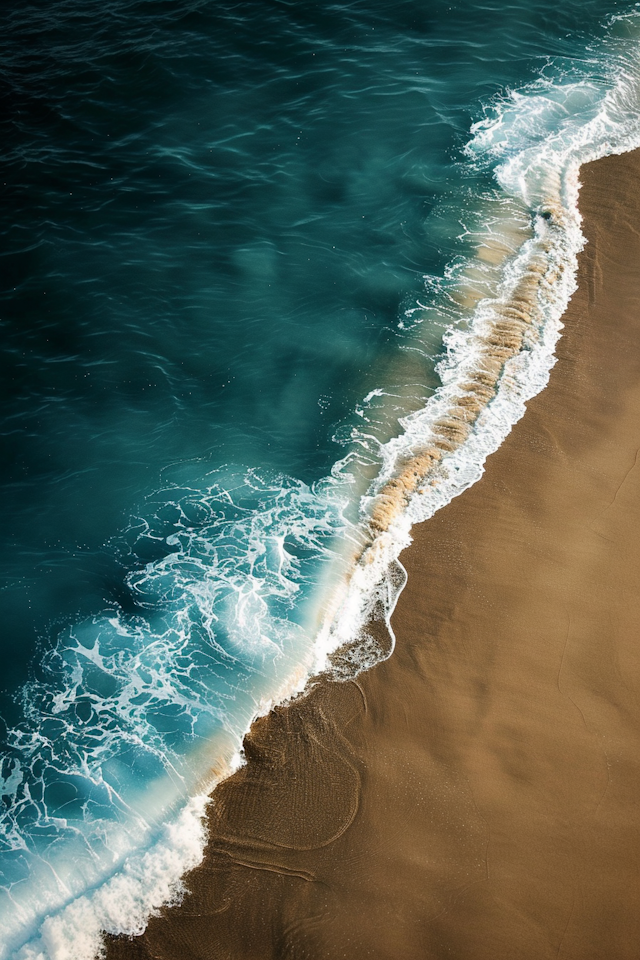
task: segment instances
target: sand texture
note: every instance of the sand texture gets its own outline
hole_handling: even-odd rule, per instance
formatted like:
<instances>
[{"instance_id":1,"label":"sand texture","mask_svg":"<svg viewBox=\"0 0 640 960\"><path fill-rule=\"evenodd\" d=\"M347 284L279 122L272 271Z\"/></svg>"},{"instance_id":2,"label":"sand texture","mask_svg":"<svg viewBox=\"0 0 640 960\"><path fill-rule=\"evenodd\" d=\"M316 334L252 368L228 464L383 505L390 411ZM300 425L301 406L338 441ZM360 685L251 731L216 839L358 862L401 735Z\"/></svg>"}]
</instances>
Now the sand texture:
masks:
<instances>
[{"instance_id":1,"label":"sand texture","mask_svg":"<svg viewBox=\"0 0 640 960\"><path fill-rule=\"evenodd\" d=\"M571 302L549 387L529 404L527 414L488 463L484 479L415 531L415 543L401 556L410 577L393 619L398 644L392 658L348 684L321 682L308 698L257 722L247 743L248 764L217 790L210 814L210 841L204 864L187 878L191 892L181 905L152 920L143 938L108 941L108 958L161 958L165 960L433 960L640 960L640 153L600 160L582 170L581 206L588 243L580 261L579 289Z\"/></svg>"}]
</instances>

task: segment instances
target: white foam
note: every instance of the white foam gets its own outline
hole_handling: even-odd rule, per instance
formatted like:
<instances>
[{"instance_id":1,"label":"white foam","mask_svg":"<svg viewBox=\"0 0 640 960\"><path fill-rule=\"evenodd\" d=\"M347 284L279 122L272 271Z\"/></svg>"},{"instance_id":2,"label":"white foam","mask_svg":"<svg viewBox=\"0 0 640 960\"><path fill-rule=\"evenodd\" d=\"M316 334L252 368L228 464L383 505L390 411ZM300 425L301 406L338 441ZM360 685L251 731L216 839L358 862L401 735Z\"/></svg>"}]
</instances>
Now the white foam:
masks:
<instances>
[{"instance_id":1,"label":"white foam","mask_svg":"<svg viewBox=\"0 0 640 960\"><path fill-rule=\"evenodd\" d=\"M189 795L201 792L203 771L209 771L206 793L222 774L237 765L242 742L254 716L302 688L310 666L312 637L286 615L297 602L304 579L331 556L326 544L342 526L339 501L301 483L277 477L268 482L251 474L238 477L216 474L205 479L204 489L165 491L163 510L172 494L171 511L184 519L167 525L148 517L140 529L161 541L166 528L178 550L134 573L129 581L146 603L147 616L97 615L65 632L44 662L43 678L23 690L24 721L8 733L13 755L0 769L1 795L9 798L0 825L5 885L0 892L0 959L32 948L53 960L69 955L79 959L95 954L104 919L117 917L122 890L132 903L123 931L161 903L202 853L202 829ZM62 784L72 799L66 806L49 797ZM94 907L97 919L92 925L87 917ZM310 557L310 569L295 553Z\"/></svg>"},{"instance_id":2,"label":"white foam","mask_svg":"<svg viewBox=\"0 0 640 960\"><path fill-rule=\"evenodd\" d=\"M181 877L201 861L205 842L204 816L209 799L206 793L190 799L176 819L165 826L161 836L148 851L127 860L117 874L91 894L78 897L64 909L46 919L41 925L37 936L15 954L15 960L84 960L97 956L101 950L102 932L136 935L143 932L150 916L163 905L178 901L183 892Z\"/></svg>"},{"instance_id":3,"label":"white foam","mask_svg":"<svg viewBox=\"0 0 640 960\"><path fill-rule=\"evenodd\" d=\"M484 410L466 442L443 460L438 479L418 491L391 528L377 538L366 565L358 564L342 586L331 585L333 596L325 602L326 616L316 639L312 672L325 669L335 648L355 641L377 605L389 619L405 578L398 556L411 541L411 525L425 520L481 477L487 457L498 448L525 411L526 402L544 388L555 360L554 352L562 328L561 317L574 290L578 255L584 243L578 209L579 165L610 153L628 151L640 145L637 45L635 39L608 46L587 68L601 71L595 80L586 67L581 78L577 66L567 80L542 79L490 106L484 119L474 126L467 153L471 163L494 164L501 189L532 209L554 200L563 210L564 229L553 232L551 260L565 268L553 283L543 288L541 307L544 322L526 348L507 362L495 399ZM203 821L208 799L202 792L188 801L147 850L130 856L119 871L96 889L52 909L31 940L14 953L16 960L91 960L100 952L101 932L139 934L158 907L181 897L181 876L201 860L206 838ZM363 510L408 452L429 442L434 422L445 409L459 381L473 368L475 340L483 325L487 302L478 303L467 331L450 334L447 358L440 367L443 385L421 410L403 419L403 434L381 445L381 475L363 501ZM537 240L534 236L507 263L498 296L507 298L533 251ZM307 667L285 677L280 688L261 704L261 711L303 687ZM391 653L365 641L353 657L354 672ZM538 238L548 228L539 217L536 226ZM365 403L386 393L372 390ZM413 317L411 325L419 332L420 325ZM244 731L239 730L238 749Z\"/></svg>"},{"instance_id":4,"label":"white foam","mask_svg":"<svg viewBox=\"0 0 640 960\"><path fill-rule=\"evenodd\" d=\"M541 78L489 106L485 118L474 125L466 153L472 163L495 164L495 175L505 194L522 202L533 211L556 207L562 211L562 229L550 228L541 216L535 219L536 236L525 242L516 256L506 261L497 299L508 303L509 295L540 248L537 242L545 232L550 243L549 264L560 267L552 283L541 284L539 307L544 318L537 334L518 355L507 362L495 397L482 412L466 442L442 460L439 476L413 496L406 510L375 541L348 581L337 590L319 636L316 648L316 670L328 668L332 653L362 633L375 610L385 606L387 623L397 600L397 591L384 591L389 570L396 571L400 554L411 543L411 526L428 518L481 478L487 456L496 451L526 410L526 403L547 385L562 327L561 318L576 287L578 255L584 244L578 202L580 165L607 155L626 152L640 146L640 56L637 38L601 48L579 78L575 68L568 80ZM364 515L371 500L397 472L403 459L434 443L433 424L447 412L458 386L473 372L485 319L497 301L485 300L479 303L466 331L452 330L448 338L448 356L439 367L443 385L423 409L403 419L404 432L381 447L382 469L369 494L363 498ZM367 647L359 667L369 668L371 655ZM631 14L627 21L635 26L637 18Z\"/></svg>"}]
</instances>

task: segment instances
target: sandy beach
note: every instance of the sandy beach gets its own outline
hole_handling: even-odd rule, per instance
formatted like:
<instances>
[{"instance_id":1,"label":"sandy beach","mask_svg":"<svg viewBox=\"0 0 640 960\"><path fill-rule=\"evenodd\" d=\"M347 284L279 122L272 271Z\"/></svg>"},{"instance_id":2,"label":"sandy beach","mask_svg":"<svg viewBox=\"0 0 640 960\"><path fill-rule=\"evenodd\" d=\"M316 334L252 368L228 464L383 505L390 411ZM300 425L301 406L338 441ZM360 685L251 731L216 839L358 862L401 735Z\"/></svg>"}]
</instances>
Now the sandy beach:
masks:
<instances>
[{"instance_id":1,"label":"sandy beach","mask_svg":"<svg viewBox=\"0 0 640 960\"><path fill-rule=\"evenodd\" d=\"M182 960L415 960L638 960L640 952L640 224L640 152L598 161L582 169L580 204L587 242L548 389L535 398L500 450L489 459L483 479L414 532L414 544L401 556L409 577L393 618L397 649L389 660L345 685L322 680L308 697L256 723L246 743L247 765L217 789L210 811L210 841L204 862L186 881L190 891L181 905L152 920L142 938L108 940L107 958Z\"/></svg>"}]
</instances>

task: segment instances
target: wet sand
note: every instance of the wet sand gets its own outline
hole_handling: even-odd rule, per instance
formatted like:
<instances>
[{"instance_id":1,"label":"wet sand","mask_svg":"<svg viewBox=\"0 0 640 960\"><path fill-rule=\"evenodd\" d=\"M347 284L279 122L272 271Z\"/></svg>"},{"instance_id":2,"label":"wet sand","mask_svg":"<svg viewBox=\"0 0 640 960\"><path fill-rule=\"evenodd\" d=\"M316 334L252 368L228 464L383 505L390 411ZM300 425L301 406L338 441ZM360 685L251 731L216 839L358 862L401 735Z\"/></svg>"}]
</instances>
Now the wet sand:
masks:
<instances>
[{"instance_id":1,"label":"wet sand","mask_svg":"<svg viewBox=\"0 0 640 960\"><path fill-rule=\"evenodd\" d=\"M582 169L581 209L589 242L581 258L578 291L572 298L550 383L488 464L483 480L414 532L414 544L401 556L410 577L393 619L398 644L392 658L350 684L320 683L306 699L257 722L246 745L248 764L216 791L210 815L210 841L204 864L186 879L191 892L181 905L152 920L142 938L109 940L108 958L154 958L165 960L418 960L639 960L640 943L640 152L598 161Z\"/></svg>"}]
</instances>

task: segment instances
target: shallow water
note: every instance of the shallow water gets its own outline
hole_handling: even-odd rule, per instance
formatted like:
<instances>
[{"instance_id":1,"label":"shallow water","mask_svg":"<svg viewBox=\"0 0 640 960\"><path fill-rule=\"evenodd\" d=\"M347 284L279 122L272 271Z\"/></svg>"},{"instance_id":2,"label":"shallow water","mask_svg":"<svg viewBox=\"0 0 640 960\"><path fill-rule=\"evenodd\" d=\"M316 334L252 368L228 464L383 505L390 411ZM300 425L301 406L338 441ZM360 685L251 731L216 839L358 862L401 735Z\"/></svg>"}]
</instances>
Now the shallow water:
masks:
<instances>
[{"instance_id":1,"label":"shallow water","mask_svg":"<svg viewBox=\"0 0 640 960\"><path fill-rule=\"evenodd\" d=\"M520 264L545 237L544 202L562 206L553 254L569 276L541 307L538 342L509 376L535 390L543 387L580 237L572 178L578 161L636 144L638 28L630 3L363 3L108 2L8 3L1 25L3 222L0 388L3 392L0 467L4 509L0 552L4 738L0 919L4 956L91 957L98 929L134 930L200 853L199 801L183 805L229 767L251 716L298 684L318 662L317 628L335 613L332 598L366 539L362 520L368 483L392 478L400 460L423 444L442 378L452 383L472 350L474 309L508 294ZM526 388L496 398L429 508L408 506L406 521L420 519L476 478L486 455L520 414ZM344 617L339 637L351 638L359 611ZM366 592L368 580L355 576L353 590ZM380 561L385 570L394 557L391 546ZM406 543L406 523L393 542Z\"/></svg>"}]
</instances>

